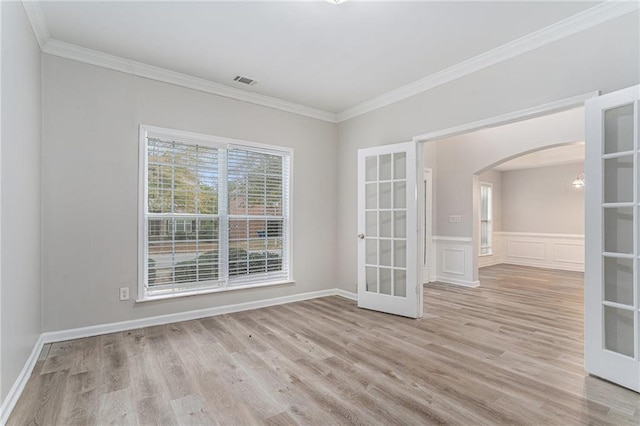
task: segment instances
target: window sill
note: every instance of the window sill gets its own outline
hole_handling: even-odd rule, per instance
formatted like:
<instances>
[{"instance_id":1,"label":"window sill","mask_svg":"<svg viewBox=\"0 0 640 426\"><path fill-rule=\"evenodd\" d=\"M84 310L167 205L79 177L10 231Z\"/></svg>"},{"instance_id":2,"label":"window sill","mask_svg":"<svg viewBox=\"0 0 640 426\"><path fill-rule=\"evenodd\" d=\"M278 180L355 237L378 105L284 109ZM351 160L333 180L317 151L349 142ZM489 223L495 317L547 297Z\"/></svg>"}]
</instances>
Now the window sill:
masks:
<instances>
[{"instance_id":1,"label":"window sill","mask_svg":"<svg viewBox=\"0 0 640 426\"><path fill-rule=\"evenodd\" d=\"M495 254L491 253L487 253L485 254L479 254L478 257L485 257L492 256Z\"/></svg>"},{"instance_id":2,"label":"window sill","mask_svg":"<svg viewBox=\"0 0 640 426\"><path fill-rule=\"evenodd\" d=\"M264 282L266 283L238 285L218 288L211 288L173 293L154 295L148 295L143 298L137 298L135 303L143 303L161 300L174 299L184 297L201 295L225 292L239 290L253 289L258 288L274 286L295 284L295 280L282 280L284 281Z\"/></svg>"}]
</instances>

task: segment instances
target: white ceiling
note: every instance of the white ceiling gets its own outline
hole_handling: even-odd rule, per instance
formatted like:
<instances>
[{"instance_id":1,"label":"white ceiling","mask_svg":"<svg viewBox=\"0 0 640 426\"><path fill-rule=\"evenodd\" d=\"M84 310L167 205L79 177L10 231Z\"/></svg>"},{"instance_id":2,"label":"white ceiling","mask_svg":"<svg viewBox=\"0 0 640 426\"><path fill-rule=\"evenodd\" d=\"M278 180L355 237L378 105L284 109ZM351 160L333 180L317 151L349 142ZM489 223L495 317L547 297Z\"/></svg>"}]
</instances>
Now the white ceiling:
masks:
<instances>
[{"instance_id":1,"label":"white ceiling","mask_svg":"<svg viewBox=\"0 0 640 426\"><path fill-rule=\"evenodd\" d=\"M38 3L51 38L140 62L322 110L336 113L433 74L599 4L595 2L570 1L566 2L502 2L350 1L338 6L322 1L257 2L236 1L232 2L60 2L50 1ZM251 87L231 81L239 74L256 79L258 84Z\"/></svg>"},{"instance_id":2,"label":"white ceiling","mask_svg":"<svg viewBox=\"0 0 640 426\"><path fill-rule=\"evenodd\" d=\"M584 162L584 142L582 143L556 147L543 150L524 155L505 162L493 169L500 171L507 171L532 168Z\"/></svg>"}]
</instances>

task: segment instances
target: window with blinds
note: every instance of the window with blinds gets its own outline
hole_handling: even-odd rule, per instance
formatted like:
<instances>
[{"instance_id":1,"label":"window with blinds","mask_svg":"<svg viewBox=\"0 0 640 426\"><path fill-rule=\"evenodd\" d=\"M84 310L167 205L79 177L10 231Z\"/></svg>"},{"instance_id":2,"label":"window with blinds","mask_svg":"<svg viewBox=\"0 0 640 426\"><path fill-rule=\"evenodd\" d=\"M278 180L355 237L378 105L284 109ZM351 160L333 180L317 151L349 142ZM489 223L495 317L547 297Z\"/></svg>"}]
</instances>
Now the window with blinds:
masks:
<instances>
[{"instance_id":1,"label":"window with blinds","mask_svg":"<svg viewBox=\"0 0 640 426\"><path fill-rule=\"evenodd\" d=\"M480 255L488 255L492 254L492 186L489 184L481 183L480 186Z\"/></svg>"},{"instance_id":2,"label":"window with blinds","mask_svg":"<svg viewBox=\"0 0 640 426\"><path fill-rule=\"evenodd\" d=\"M143 184L141 254L140 299L206 292L249 286L290 281L289 225L290 151L279 148L240 143L219 138L141 126L141 180Z\"/></svg>"}]
</instances>

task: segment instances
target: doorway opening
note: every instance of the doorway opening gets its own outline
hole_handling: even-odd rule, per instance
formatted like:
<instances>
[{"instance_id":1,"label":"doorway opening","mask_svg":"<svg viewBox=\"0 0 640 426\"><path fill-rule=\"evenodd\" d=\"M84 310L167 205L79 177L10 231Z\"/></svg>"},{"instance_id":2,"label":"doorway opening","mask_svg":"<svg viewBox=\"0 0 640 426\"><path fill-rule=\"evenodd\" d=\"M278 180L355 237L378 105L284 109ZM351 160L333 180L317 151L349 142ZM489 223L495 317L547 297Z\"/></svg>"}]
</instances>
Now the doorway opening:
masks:
<instances>
[{"instance_id":1,"label":"doorway opening","mask_svg":"<svg viewBox=\"0 0 640 426\"><path fill-rule=\"evenodd\" d=\"M478 267L501 262L502 243L499 235L504 217L501 207L492 209L493 218L481 217L481 179L486 184L496 181L493 185L484 185L492 194L494 203L501 201L502 187L494 175L506 173L514 178L511 183L518 177L519 187L509 199L518 205L518 197L528 193L525 175L532 173L532 165L565 168L572 162L577 174L568 180L566 189L582 194L570 185L583 171L581 164L584 160L584 108L580 106L571 109L460 134L423 143L423 166L432 170L432 215L424 220L425 231L421 236L426 239L431 231L431 252L424 257L433 259L429 278L422 281L436 281L471 287L479 286ZM584 231L572 229L545 228L536 223L535 227L514 228L511 232L547 234L580 235L557 246L559 262L551 266L570 265L572 270L580 270L584 262L580 244L584 244ZM540 257L540 251L548 249L539 244L517 251L518 245L513 243L511 260L531 249L530 257ZM534 216L538 206L530 205L519 210ZM583 222L582 213L575 209L573 214L580 216L576 222ZM557 180L564 173L570 169L562 171L555 170ZM500 166L514 170L492 171ZM521 168L523 177L517 175L514 168ZM485 233L483 250L481 234L484 227ZM580 205L584 210L584 201L580 199ZM530 220L526 225L535 225ZM559 180L553 187L561 185ZM534 266L546 266L539 263ZM492 247L486 246L491 241Z\"/></svg>"}]
</instances>

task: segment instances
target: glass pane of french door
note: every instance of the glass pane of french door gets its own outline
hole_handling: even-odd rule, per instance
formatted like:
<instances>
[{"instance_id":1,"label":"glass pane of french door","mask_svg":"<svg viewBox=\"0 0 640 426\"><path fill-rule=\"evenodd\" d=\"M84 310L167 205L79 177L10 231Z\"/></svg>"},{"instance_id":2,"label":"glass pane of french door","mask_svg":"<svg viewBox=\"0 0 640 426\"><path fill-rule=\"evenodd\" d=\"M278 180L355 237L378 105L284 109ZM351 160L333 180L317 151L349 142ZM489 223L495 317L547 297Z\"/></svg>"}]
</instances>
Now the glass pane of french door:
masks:
<instances>
[{"instance_id":1,"label":"glass pane of french door","mask_svg":"<svg viewBox=\"0 0 640 426\"><path fill-rule=\"evenodd\" d=\"M602 193L603 243L602 266L602 328L604 349L631 358L637 358L638 337L637 307L639 247L638 218L640 197L638 193L638 140L634 137L635 127L635 103L628 104L605 110L603 114L602 167Z\"/></svg>"},{"instance_id":2,"label":"glass pane of french door","mask_svg":"<svg viewBox=\"0 0 640 426\"><path fill-rule=\"evenodd\" d=\"M407 291L407 155L403 151L378 155L374 154L366 156L365 161L365 254L365 275L367 292L406 298Z\"/></svg>"}]
</instances>

